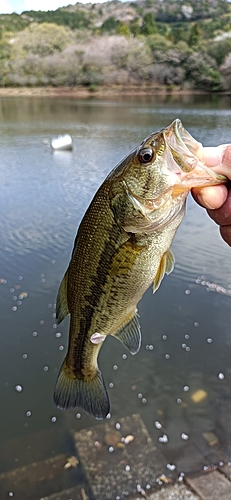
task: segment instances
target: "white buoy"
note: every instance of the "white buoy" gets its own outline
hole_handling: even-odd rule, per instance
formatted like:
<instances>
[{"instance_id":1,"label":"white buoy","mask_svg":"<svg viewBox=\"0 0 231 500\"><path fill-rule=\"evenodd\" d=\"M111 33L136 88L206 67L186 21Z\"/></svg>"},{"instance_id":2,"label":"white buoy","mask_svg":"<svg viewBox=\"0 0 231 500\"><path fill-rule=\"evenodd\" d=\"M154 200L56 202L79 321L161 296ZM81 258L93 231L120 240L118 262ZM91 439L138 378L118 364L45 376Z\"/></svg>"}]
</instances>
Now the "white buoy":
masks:
<instances>
[{"instance_id":1,"label":"white buoy","mask_svg":"<svg viewBox=\"0 0 231 500\"><path fill-rule=\"evenodd\" d=\"M57 137L52 139L51 142L51 146L53 150L60 151L71 151L73 148L72 137L68 134L63 134L65 135L60 135Z\"/></svg>"}]
</instances>

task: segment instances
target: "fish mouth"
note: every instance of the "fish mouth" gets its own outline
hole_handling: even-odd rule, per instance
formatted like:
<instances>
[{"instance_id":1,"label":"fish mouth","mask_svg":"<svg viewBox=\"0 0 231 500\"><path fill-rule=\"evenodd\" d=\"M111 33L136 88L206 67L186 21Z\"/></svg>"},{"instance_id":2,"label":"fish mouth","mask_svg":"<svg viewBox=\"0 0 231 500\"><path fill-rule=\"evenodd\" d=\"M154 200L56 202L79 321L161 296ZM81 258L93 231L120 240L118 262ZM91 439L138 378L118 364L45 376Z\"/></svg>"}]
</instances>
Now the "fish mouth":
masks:
<instances>
[{"instance_id":1,"label":"fish mouth","mask_svg":"<svg viewBox=\"0 0 231 500\"><path fill-rule=\"evenodd\" d=\"M175 183L174 181L172 196L178 196L182 193L189 190L194 187L202 187L224 183L228 180L225 176L218 174L200 161L198 157L203 146L192 137L184 127L180 119L175 119L163 132L168 158L167 164L170 171L175 174Z\"/></svg>"}]
</instances>

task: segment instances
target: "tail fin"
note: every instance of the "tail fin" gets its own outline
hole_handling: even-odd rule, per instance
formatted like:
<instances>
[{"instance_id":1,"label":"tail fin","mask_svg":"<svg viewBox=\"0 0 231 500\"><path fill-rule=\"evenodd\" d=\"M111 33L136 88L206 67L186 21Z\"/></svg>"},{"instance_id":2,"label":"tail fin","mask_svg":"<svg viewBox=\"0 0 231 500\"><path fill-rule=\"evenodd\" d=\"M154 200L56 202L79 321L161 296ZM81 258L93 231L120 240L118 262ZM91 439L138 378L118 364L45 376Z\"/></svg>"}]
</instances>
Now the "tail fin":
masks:
<instances>
[{"instance_id":1,"label":"tail fin","mask_svg":"<svg viewBox=\"0 0 231 500\"><path fill-rule=\"evenodd\" d=\"M57 380L54 392L54 401L56 405L62 409L67 409L72 407L79 406L89 414L98 419L106 418L106 417L110 410L110 406L109 399L104 380L100 371L98 370L94 379L90 380L82 378L78 379L70 375L70 371L67 366L65 361L64 361Z\"/></svg>"}]
</instances>

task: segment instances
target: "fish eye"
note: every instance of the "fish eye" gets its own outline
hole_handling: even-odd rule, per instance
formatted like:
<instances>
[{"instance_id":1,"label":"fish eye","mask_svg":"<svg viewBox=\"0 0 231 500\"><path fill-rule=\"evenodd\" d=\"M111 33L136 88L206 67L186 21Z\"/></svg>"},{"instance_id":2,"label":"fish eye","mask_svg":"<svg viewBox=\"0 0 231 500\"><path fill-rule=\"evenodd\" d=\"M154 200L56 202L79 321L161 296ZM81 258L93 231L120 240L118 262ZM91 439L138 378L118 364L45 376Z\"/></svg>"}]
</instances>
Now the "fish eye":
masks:
<instances>
[{"instance_id":1,"label":"fish eye","mask_svg":"<svg viewBox=\"0 0 231 500\"><path fill-rule=\"evenodd\" d=\"M146 147L142 149L141 149L138 154L138 158L141 163L149 163L152 159L154 155L153 149L150 147Z\"/></svg>"}]
</instances>

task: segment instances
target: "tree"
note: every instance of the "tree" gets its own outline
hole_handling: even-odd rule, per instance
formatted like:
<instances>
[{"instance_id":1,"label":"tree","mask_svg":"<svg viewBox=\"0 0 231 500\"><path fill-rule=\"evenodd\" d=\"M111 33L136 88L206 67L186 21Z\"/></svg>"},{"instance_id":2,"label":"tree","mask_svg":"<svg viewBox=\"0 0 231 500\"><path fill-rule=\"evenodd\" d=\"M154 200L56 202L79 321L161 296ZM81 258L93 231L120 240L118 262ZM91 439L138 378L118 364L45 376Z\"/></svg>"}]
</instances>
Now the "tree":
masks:
<instances>
[{"instance_id":1,"label":"tree","mask_svg":"<svg viewBox=\"0 0 231 500\"><path fill-rule=\"evenodd\" d=\"M196 23L192 25L189 35L188 44L191 47L198 45L202 37L201 29L200 28L198 24L199 23Z\"/></svg>"},{"instance_id":2,"label":"tree","mask_svg":"<svg viewBox=\"0 0 231 500\"><path fill-rule=\"evenodd\" d=\"M153 14L150 12L149 12L145 14L143 18L143 21L140 32L144 35L151 35L157 32L156 22L155 21Z\"/></svg>"},{"instance_id":3,"label":"tree","mask_svg":"<svg viewBox=\"0 0 231 500\"><path fill-rule=\"evenodd\" d=\"M14 44L16 54L20 49L26 52L30 51L34 54L38 54L44 56L54 53L56 51L60 51L72 41L75 35L67 28L63 26L59 26L55 24L49 23L43 23L39 24L33 23L27 28L18 34L18 39L16 44Z\"/></svg>"},{"instance_id":4,"label":"tree","mask_svg":"<svg viewBox=\"0 0 231 500\"><path fill-rule=\"evenodd\" d=\"M129 27L127 24L121 21L118 26L116 31L118 34L127 38L130 38L131 35Z\"/></svg>"}]
</instances>

